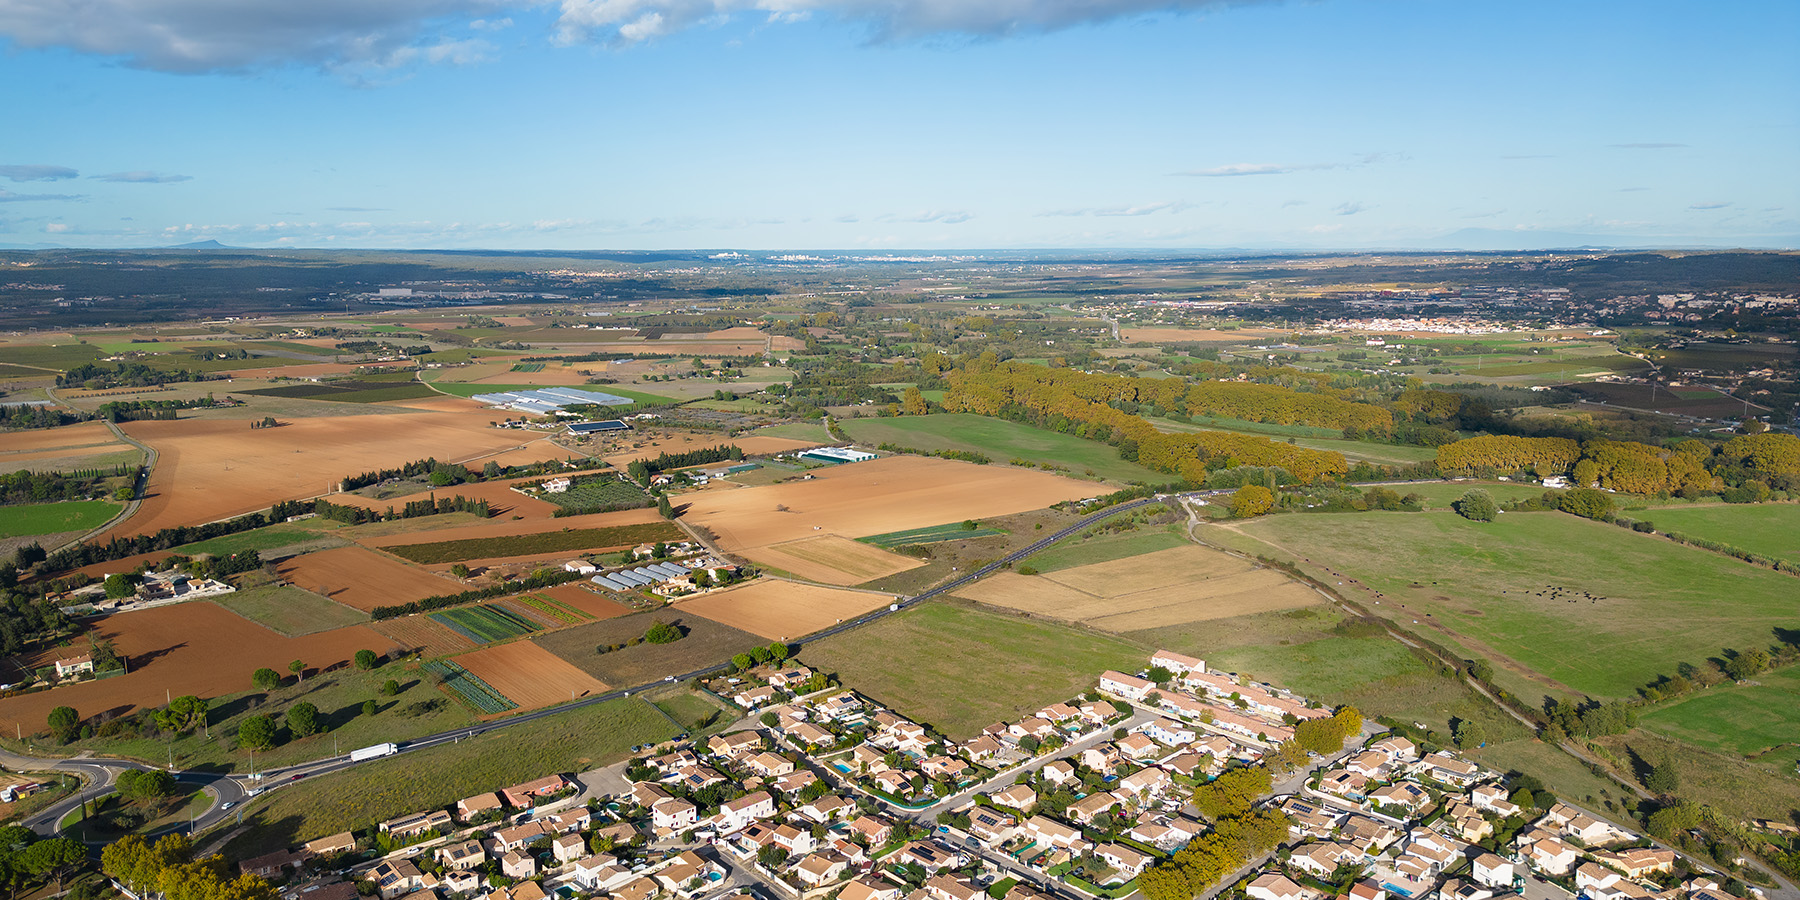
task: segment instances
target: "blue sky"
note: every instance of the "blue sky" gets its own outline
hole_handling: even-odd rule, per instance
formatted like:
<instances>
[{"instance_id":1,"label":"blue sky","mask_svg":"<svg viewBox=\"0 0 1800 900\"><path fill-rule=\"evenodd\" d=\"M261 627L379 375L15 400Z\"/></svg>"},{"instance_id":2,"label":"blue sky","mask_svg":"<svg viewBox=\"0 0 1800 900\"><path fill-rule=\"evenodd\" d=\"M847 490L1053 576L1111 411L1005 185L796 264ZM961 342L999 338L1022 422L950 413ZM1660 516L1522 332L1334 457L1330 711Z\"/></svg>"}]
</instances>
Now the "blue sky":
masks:
<instances>
[{"instance_id":1,"label":"blue sky","mask_svg":"<svg viewBox=\"0 0 1800 900\"><path fill-rule=\"evenodd\" d=\"M75 17L62 0L0 0L0 79L8 98L0 129L0 245L143 247L210 239L242 247L525 248L1119 248L1565 246L1589 237L1627 245L1797 246L1800 236L1800 4L1779 0L1705 4L1611 0L1500 3L1483 0L1312 0L1308 2L1105 0L567 0L535 4L480 0L321 0L297 5L224 0L89 0Z\"/></svg>"}]
</instances>

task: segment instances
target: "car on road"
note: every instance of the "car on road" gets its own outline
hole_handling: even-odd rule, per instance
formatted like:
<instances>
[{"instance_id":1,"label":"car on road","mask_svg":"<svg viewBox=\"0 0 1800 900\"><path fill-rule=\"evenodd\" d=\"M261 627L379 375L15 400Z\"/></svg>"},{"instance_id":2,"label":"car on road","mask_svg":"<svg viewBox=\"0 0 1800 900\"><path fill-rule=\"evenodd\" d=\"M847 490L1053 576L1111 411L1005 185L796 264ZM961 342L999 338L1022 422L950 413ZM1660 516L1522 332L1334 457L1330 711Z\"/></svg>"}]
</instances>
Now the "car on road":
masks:
<instances>
[{"instance_id":1,"label":"car on road","mask_svg":"<svg viewBox=\"0 0 1800 900\"><path fill-rule=\"evenodd\" d=\"M226 802L220 806L221 811L228 810L232 808L237 805L235 802Z\"/></svg>"},{"instance_id":2,"label":"car on road","mask_svg":"<svg viewBox=\"0 0 1800 900\"><path fill-rule=\"evenodd\" d=\"M301 779L305 777L305 773L298 773L291 776L289 780L292 781L296 781Z\"/></svg>"}]
</instances>

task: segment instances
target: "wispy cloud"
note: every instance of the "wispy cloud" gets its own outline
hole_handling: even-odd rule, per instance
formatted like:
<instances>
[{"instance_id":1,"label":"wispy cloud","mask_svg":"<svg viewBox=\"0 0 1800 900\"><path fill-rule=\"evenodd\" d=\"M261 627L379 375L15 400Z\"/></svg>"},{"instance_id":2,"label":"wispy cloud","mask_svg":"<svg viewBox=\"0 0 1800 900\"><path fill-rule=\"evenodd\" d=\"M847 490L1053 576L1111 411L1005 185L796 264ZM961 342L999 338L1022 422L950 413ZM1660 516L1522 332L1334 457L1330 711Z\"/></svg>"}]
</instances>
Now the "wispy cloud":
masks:
<instances>
[{"instance_id":1,"label":"wispy cloud","mask_svg":"<svg viewBox=\"0 0 1800 900\"><path fill-rule=\"evenodd\" d=\"M510 16L497 19L477 19L470 22L469 26L471 30L482 31L500 31L511 27L514 23Z\"/></svg>"},{"instance_id":2,"label":"wispy cloud","mask_svg":"<svg viewBox=\"0 0 1800 900\"><path fill-rule=\"evenodd\" d=\"M63 201L84 199L84 195L52 194L22 194L0 189L0 203L13 202L44 201Z\"/></svg>"},{"instance_id":3,"label":"wispy cloud","mask_svg":"<svg viewBox=\"0 0 1800 900\"><path fill-rule=\"evenodd\" d=\"M1340 216L1348 216L1355 215L1367 210L1370 207L1360 202L1351 201L1340 204L1333 209L1334 213Z\"/></svg>"},{"instance_id":4,"label":"wispy cloud","mask_svg":"<svg viewBox=\"0 0 1800 900\"><path fill-rule=\"evenodd\" d=\"M887 214L877 217L876 221L885 222L914 223L958 224L966 222L974 218L973 214L958 210L931 210L908 215Z\"/></svg>"},{"instance_id":5,"label":"wispy cloud","mask_svg":"<svg viewBox=\"0 0 1800 900\"><path fill-rule=\"evenodd\" d=\"M1504 213L1504 209L1465 214L1460 217L1464 219L1475 219L1490 218L1498 216Z\"/></svg>"},{"instance_id":6,"label":"wispy cloud","mask_svg":"<svg viewBox=\"0 0 1800 900\"><path fill-rule=\"evenodd\" d=\"M1617 143L1609 145L1614 148L1626 149L1653 150L1683 148L1690 146L1683 143L1655 142L1640 142L1638 143Z\"/></svg>"},{"instance_id":7,"label":"wispy cloud","mask_svg":"<svg viewBox=\"0 0 1800 900\"><path fill-rule=\"evenodd\" d=\"M1734 205L1729 201L1708 201L1690 205L1688 209L1699 210L1713 210L1726 208Z\"/></svg>"},{"instance_id":8,"label":"wispy cloud","mask_svg":"<svg viewBox=\"0 0 1800 900\"><path fill-rule=\"evenodd\" d=\"M148 183L157 184L178 183L192 180L192 176L175 174L165 174L140 170L92 176L90 178L108 182L125 183Z\"/></svg>"},{"instance_id":9,"label":"wispy cloud","mask_svg":"<svg viewBox=\"0 0 1800 900\"><path fill-rule=\"evenodd\" d=\"M73 168L49 165L0 165L0 176L15 182L48 181L77 178L79 173Z\"/></svg>"},{"instance_id":10,"label":"wispy cloud","mask_svg":"<svg viewBox=\"0 0 1800 900\"><path fill-rule=\"evenodd\" d=\"M1173 175L1191 177L1236 177L1291 174L1299 172L1347 169L1369 165L1395 158L1398 154L1382 153L1369 153L1348 161L1295 164L1261 163L1237 163L1207 168L1174 172Z\"/></svg>"},{"instance_id":11,"label":"wispy cloud","mask_svg":"<svg viewBox=\"0 0 1800 900\"><path fill-rule=\"evenodd\" d=\"M1048 211L1036 214L1039 217L1079 217L1083 216L1106 217L1130 217L1145 216L1164 211L1179 212L1192 208L1194 204L1178 201L1164 201L1156 203L1128 206L1076 208Z\"/></svg>"}]
</instances>

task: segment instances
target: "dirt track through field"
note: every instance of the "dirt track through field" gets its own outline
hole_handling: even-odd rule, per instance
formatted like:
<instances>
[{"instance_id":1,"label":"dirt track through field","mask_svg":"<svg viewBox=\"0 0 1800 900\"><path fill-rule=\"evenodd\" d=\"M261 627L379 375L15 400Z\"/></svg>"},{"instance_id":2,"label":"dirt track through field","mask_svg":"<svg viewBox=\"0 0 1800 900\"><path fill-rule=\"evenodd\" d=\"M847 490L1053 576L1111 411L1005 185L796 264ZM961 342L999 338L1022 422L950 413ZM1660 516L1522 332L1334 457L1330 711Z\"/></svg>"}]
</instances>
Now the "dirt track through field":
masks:
<instances>
[{"instance_id":1,"label":"dirt track through field","mask_svg":"<svg viewBox=\"0 0 1800 900\"><path fill-rule=\"evenodd\" d=\"M748 585L711 593L676 604L679 610L704 617L739 630L776 640L792 640L892 603L893 595L844 590L771 579L762 579Z\"/></svg>"},{"instance_id":2,"label":"dirt track through field","mask_svg":"<svg viewBox=\"0 0 1800 900\"><path fill-rule=\"evenodd\" d=\"M467 588L459 582L437 576L361 547L342 547L290 558L280 563L276 572L283 578L338 602L366 612L380 606L394 606L431 596L457 593Z\"/></svg>"},{"instance_id":3,"label":"dirt track through field","mask_svg":"<svg viewBox=\"0 0 1800 900\"><path fill-rule=\"evenodd\" d=\"M728 551L741 551L827 533L851 538L1005 515L1046 507L1058 501L1091 497L1106 490L1092 483L1024 469L998 468L926 457L898 456L816 470L814 479L694 495L682 521L710 529Z\"/></svg>"},{"instance_id":4,"label":"dirt track through field","mask_svg":"<svg viewBox=\"0 0 1800 900\"><path fill-rule=\"evenodd\" d=\"M541 707L609 690L609 686L535 644L520 640L457 656L453 660L525 709Z\"/></svg>"},{"instance_id":5,"label":"dirt track through field","mask_svg":"<svg viewBox=\"0 0 1800 900\"><path fill-rule=\"evenodd\" d=\"M87 718L105 712L125 713L139 707L161 707L168 694L214 697L250 689L250 673L264 666L285 673L290 660L301 659L311 672L349 664L356 651L367 648L383 655L396 647L393 642L365 626L354 626L293 638L284 637L210 602L197 601L105 617L95 622L94 631L99 638L113 641L119 653L130 660L130 670L126 675L0 700L0 728L16 723L28 731L43 731L49 709L68 704ZM31 665L48 665L52 659L82 651L76 648L59 648L40 654ZM80 648L86 648L86 638L79 638Z\"/></svg>"},{"instance_id":6,"label":"dirt track through field","mask_svg":"<svg viewBox=\"0 0 1800 900\"><path fill-rule=\"evenodd\" d=\"M1319 594L1273 570L1261 568L1223 553L1200 547L1177 547L1148 554L1058 571L1041 577L1002 572L956 591L956 595L988 604L1081 623L1108 631L1125 632L1319 604Z\"/></svg>"},{"instance_id":7,"label":"dirt track through field","mask_svg":"<svg viewBox=\"0 0 1800 900\"><path fill-rule=\"evenodd\" d=\"M778 568L805 579L838 585L855 585L925 565L923 561L904 556L836 535L825 535L757 548L744 554L753 561Z\"/></svg>"},{"instance_id":8,"label":"dirt track through field","mask_svg":"<svg viewBox=\"0 0 1800 900\"><path fill-rule=\"evenodd\" d=\"M408 411L385 415L299 418L275 428L251 429L245 420L199 419L129 422L122 429L160 452L141 510L111 533L122 535L146 533L177 525L197 524L268 508L273 502L330 493L342 477L429 457L452 461L517 445L517 434L487 427L478 409L473 413Z\"/></svg>"}]
</instances>

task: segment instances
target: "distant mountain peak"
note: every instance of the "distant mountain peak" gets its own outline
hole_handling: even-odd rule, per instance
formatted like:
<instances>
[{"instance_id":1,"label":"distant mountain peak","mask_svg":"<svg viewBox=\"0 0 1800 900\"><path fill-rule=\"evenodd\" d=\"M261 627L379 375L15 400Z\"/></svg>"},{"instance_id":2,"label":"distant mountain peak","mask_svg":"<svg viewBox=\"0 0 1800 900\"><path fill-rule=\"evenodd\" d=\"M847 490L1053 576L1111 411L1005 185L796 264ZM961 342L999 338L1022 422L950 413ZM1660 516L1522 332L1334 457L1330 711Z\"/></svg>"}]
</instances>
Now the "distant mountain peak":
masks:
<instances>
[{"instance_id":1,"label":"distant mountain peak","mask_svg":"<svg viewBox=\"0 0 1800 900\"><path fill-rule=\"evenodd\" d=\"M164 249L216 250L231 249L238 249L222 244L215 240L211 239L198 241L171 246Z\"/></svg>"}]
</instances>

